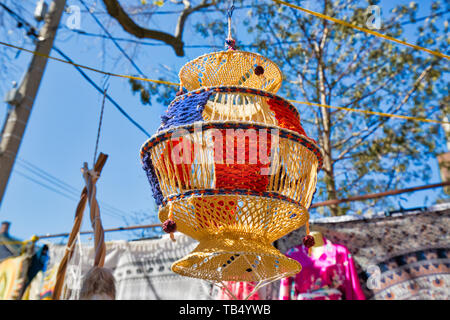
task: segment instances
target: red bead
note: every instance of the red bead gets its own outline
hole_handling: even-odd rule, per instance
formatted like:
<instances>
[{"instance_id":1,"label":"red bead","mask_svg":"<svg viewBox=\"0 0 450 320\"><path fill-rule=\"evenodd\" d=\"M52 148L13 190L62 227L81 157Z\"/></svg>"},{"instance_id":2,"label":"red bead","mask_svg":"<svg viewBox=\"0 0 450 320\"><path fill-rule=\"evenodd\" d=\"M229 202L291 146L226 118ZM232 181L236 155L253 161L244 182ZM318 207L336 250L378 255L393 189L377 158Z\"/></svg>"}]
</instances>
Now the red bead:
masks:
<instances>
[{"instance_id":1,"label":"red bead","mask_svg":"<svg viewBox=\"0 0 450 320\"><path fill-rule=\"evenodd\" d=\"M163 223L162 228L164 232L169 233L175 232L177 228L176 223L174 220L168 219Z\"/></svg>"},{"instance_id":2,"label":"red bead","mask_svg":"<svg viewBox=\"0 0 450 320\"><path fill-rule=\"evenodd\" d=\"M310 235L308 235L303 238L303 243L306 248L310 248L314 246L315 244L314 237Z\"/></svg>"},{"instance_id":3,"label":"red bead","mask_svg":"<svg viewBox=\"0 0 450 320\"><path fill-rule=\"evenodd\" d=\"M259 65L255 67L254 72L257 76L259 76L263 74L264 72L264 68L261 66Z\"/></svg>"}]
</instances>

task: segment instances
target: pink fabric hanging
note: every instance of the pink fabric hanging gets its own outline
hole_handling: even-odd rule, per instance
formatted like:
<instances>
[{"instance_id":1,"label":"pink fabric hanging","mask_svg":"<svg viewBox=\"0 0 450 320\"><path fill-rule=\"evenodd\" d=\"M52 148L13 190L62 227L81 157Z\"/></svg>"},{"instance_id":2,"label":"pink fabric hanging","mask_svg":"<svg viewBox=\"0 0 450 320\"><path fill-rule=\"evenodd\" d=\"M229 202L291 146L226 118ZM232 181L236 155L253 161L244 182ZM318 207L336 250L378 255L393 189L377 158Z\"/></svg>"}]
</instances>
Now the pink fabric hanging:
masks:
<instances>
[{"instance_id":1,"label":"pink fabric hanging","mask_svg":"<svg viewBox=\"0 0 450 320\"><path fill-rule=\"evenodd\" d=\"M255 286L252 282L240 282L228 281L223 284L227 287L228 291L229 290L233 293L238 300L244 300L253 290ZM226 289L221 288L219 293L218 300L230 300L234 299L226 292ZM257 290L253 295L246 300L260 300L259 294Z\"/></svg>"},{"instance_id":2,"label":"pink fabric hanging","mask_svg":"<svg viewBox=\"0 0 450 320\"><path fill-rule=\"evenodd\" d=\"M302 266L301 272L292 277L281 279L280 300L365 300L357 275L353 259L347 248L341 245L332 243L324 237L324 252L320 257L308 256L308 250L302 245L297 246L287 251L286 255L291 258L299 262Z\"/></svg>"}]
</instances>

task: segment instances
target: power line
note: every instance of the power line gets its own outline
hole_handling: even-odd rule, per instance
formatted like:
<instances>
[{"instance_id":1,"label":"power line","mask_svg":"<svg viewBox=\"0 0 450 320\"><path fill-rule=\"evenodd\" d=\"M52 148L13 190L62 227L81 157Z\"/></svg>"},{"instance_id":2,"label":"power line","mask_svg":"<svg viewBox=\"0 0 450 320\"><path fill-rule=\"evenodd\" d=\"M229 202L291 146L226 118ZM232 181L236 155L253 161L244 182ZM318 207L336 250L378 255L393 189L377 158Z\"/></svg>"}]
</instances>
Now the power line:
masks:
<instances>
[{"instance_id":1,"label":"power line","mask_svg":"<svg viewBox=\"0 0 450 320\"><path fill-rule=\"evenodd\" d=\"M76 68L89 83L101 93L103 94L103 90L101 90L99 86L80 69L79 65L74 63L71 59L55 46L52 48L67 60L58 59L53 57L52 59L71 64ZM0 4L16 21L20 22L29 29L27 34L35 39L38 38L35 29L23 18L1 2ZM107 94L107 99L134 125L148 137L152 136L136 122L132 117L128 115L122 107ZM114 74L105 73L103 74L110 75ZM2 44L7 45L6 43L0 42ZM16 47L10 45L8 47ZM30 51L25 49L24 51ZM38 54L32 51L34 54ZM50 58L48 55L46 58Z\"/></svg>"},{"instance_id":2,"label":"power line","mask_svg":"<svg viewBox=\"0 0 450 320\"><path fill-rule=\"evenodd\" d=\"M58 49L55 45L53 49L57 52L75 67L80 74L98 91L103 94L103 90L88 76L84 73L82 69L77 65L65 54L59 49ZM115 100L111 98L109 94L105 94L106 97L119 111L121 113L135 126L148 137L152 136L141 126L130 116L129 116L126 112Z\"/></svg>"},{"instance_id":3,"label":"power line","mask_svg":"<svg viewBox=\"0 0 450 320\"><path fill-rule=\"evenodd\" d=\"M162 15L179 14L183 12L182 10L170 10L166 11L145 11L134 13L128 13L129 16L146 15ZM211 9L205 8L197 11L198 12L226 12L226 9ZM242 9L255 8L255 6L249 5L246 6L236 7L235 10ZM104 14L109 15L109 13L104 11L95 12L98 14ZM261 6L263 5L267 6L269 4L260 4L257 6ZM82 12L85 12L90 10L82 10Z\"/></svg>"},{"instance_id":4,"label":"power line","mask_svg":"<svg viewBox=\"0 0 450 320\"><path fill-rule=\"evenodd\" d=\"M142 76L146 77L146 76L137 65L128 55L125 51L117 42L112 36L109 32L104 26L98 19L95 15L95 14L91 12L83 0L79 0L83 5L89 12L90 15L106 34L108 37L115 45L119 50L129 61L133 66L140 74Z\"/></svg>"},{"instance_id":5,"label":"power line","mask_svg":"<svg viewBox=\"0 0 450 320\"><path fill-rule=\"evenodd\" d=\"M62 196L66 198L74 201L78 201L79 200L75 198L56 189L31 177L28 175L16 169L15 172L16 173L25 178L47 189Z\"/></svg>"},{"instance_id":6,"label":"power line","mask_svg":"<svg viewBox=\"0 0 450 320\"><path fill-rule=\"evenodd\" d=\"M56 186L60 189L64 190L64 191L76 196L80 194L76 189L72 187L69 188L65 185L61 184L60 185L59 180L52 179L54 178L48 174L41 173L39 169L39 171L20 162L16 163L23 168L44 180L55 185Z\"/></svg>"},{"instance_id":7,"label":"power line","mask_svg":"<svg viewBox=\"0 0 450 320\"><path fill-rule=\"evenodd\" d=\"M151 46L169 46L165 43L157 43L138 40L128 38L118 37L114 37L111 35L106 35L95 33L85 31L77 29L72 29L65 26L64 27L72 32L80 34L80 35L94 37L110 39L114 41L128 42L140 45ZM425 20L429 18L436 17L447 14L450 10L447 10L418 18L413 21L405 21L400 23L400 25L413 24ZM184 45L185 48L221 48L224 46L216 45L196 44L198 45ZM282 41L275 44L296 44L301 43L304 41ZM243 48L247 48L258 47L258 44L240 44L239 47ZM381 30L386 30L391 26L381 28ZM268 47L276 43L267 43Z\"/></svg>"},{"instance_id":8,"label":"power line","mask_svg":"<svg viewBox=\"0 0 450 320\"><path fill-rule=\"evenodd\" d=\"M17 163L23 168L36 175L49 182L60 189L62 189L66 192L68 192L73 195L77 197L81 194L81 191L76 188L57 178L44 170L29 162L23 159L18 158L19 162ZM99 201L107 210L116 215L122 217L129 215L125 212L103 201Z\"/></svg>"},{"instance_id":9,"label":"power line","mask_svg":"<svg viewBox=\"0 0 450 320\"><path fill-rule=\"evenodd\" d=\"M334 199L316 203L313 204L309 207L311 208L334 205L346 202L351 202L360 201L385 197L390 196L417 191L434 188L444 187L450 185L450 181L445 182L415 187L402 189L392 190L384 192L370 194L355 196L343 199Z\"/></svg>"},{"instance_id":10,"label":"power line","mask_svg":"<svg viewBox=\"0 0 450 320\"><path fill-rule=\"evenodd\" d=\"M120 227L108 229L105 229L104 232L128 231L132 230L141 229L157 228L162 227L162 224L152 224L150 225L143 225L124 227ZM62 233L58 234L54 234L50 235L50 234L39 236L37 237L40 239L50 238L61 237L65 237L70 235L70 233ZM95 232L91 231L83 231L79 233L81 234L79 235L87 234L91 234Z\"/></svg>"},{"instance_id":11,"label":"power line","mask_svg":"<svg viewBox=\"0 0 450 320\"><path fill-rule=\"evenodd\" d=\"M16 169L15 172L16 173L30 181L41 186L42 187L53 192L62 196L70 200L77 202L80 200L78 199L60 191L60 190L54 188L50 186L49 185L37 180L22 172ZM111 212L107 210L104 210L107 212L102 212L106 215L108 215L117 219L123 220L123 216L121 216L113 212Z\"/></svg>"},{"instance_id":12,"label":"power line","mask_svg":"<svg viewBox=\"0 0 450 320\"><path fill-rule=\"evenodd\" d=\"M293 4L284 1L278 0L272 0L273 2L296 9L322 19L334 22L353 29L387 40L406 46L410 47L414 49L423 51L433 55L441 58L450 59L450 56L442 53L438 51L431 50L427 48L406 42L395 38L369 29L363 28L343 20L338 19L313 11L309 10Z\"/></svg>"}]
</instances>

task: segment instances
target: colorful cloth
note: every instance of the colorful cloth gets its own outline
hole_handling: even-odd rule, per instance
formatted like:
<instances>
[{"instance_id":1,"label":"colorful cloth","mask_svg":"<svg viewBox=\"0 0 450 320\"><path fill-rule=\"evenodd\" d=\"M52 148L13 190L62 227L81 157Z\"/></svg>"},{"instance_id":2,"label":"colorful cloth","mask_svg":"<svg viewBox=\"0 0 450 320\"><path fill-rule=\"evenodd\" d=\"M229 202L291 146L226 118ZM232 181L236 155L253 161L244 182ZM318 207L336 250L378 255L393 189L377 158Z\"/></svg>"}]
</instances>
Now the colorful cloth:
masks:
<instances>
[{"instance_id":1,"label":"colorful cloth","mask_svg":"<svg viewBox=\"0 0 450 320\"><path fill-rule=\"evenodd\" d=\"M253 293L249 298L249 296L255 288L255 284L250 282L243 282L227 281L223 283L227 288L221 288L218 295L218 300L235 300L233 299L242 300L246 299L249 300L260 300L258 290ZM230 291L234 296L230 296L230 294L226 291Z\"/></svg>"},{"instance_id":2,"label":"colorful cloth","mask_svg":"<svg viewBox=\"0 0 450 320\"><path fill-rule=\"evenodd\" d=\"M334 243L343 245L352 253L362 289L366 298L378 300L393 299L403 300L408 299L450 299L450 234L447 229L450 224L450 204L440 204L429 208L425 211L417 211L387 216L383 213L379 214L354 217L350 216L333 217L312 220L311 229L319 231ZM301 242L305 233L304 229L299 229L277 241L276 245L279 250L285 251Z\"/></svg>"},{"instance_id":3,"label":"colorful cloth","mask_svg":"<svg viewBox=\"0 0 450 320\"><path fill-rule=\"evenodd\" d=\"M352 256L346 247L332 243L324 237L324 252L318 257L308 256L308 250L302 245L297 246L289 250L285 255L299 262L302 266L302 271L293 277L282 279L281 286L291 288L289 296L279 296L283 300L364 300L365 298L358 280ZM280 293L288 291L286 290L280 290Z\"/></svg>"},{"instance_id":4,"label":"colorful cloth","mask_svg":"<svg viewBox=\"0 0 450 320\"><path fill-rule=\"evenodd\" d=\"M52 297L54 289L56 282L56 277L59 265L60 264L56 264L49 268L44 272L42 285L39 296L40 301L41 300L52 300Z\"/></svg>"},{"instance_id":5,"label":"colorful cloth","mask_svg":"<svg viewBox=\"0 0 450 320\"><path fill-rule=\"evenodd\" d=\"M217 290L207 281L182 276L173 272L171 268L172 263L188 254L198 245L197 241L183 234L175 233L176 242L171 241L169 235L165 235L160 239L133 241L116 241L106 242L106 254L104 267L111 269L116 282L116 300L210 300L217 296ZM68 265L65 280L65 292L60 300L75 300L81 288L82 277L93 265L95 251L93 247L88 245L81 245L81 247L77 244L74 249L74 255ZM48 244L50 257L49 266L57 268L67 247L60 245Z\"/></svg>"},{"instance_id":6,"label":"colorful cloth","mask_svg":"<svg viewBox=\"0 0 450 320\"><path fill-rule=\"evenodd\" d=\"M26 278L26 272L27 262L29 257L25 255L20 255L22 256L12 258L8 258L4 260L0 263L0 300L15 300L19 298Z\"/></svg>"},{"instance_id":7,"label":"colorful cloth","mask_svg":"<svg viewBox=\"0 0 450 320\"><path fill-rule=\"evenodd\" d=\"M40 298L44 277L44 273L42 270L37 272L37 273L33 278L33 279L27 287L24 294L22 298L22 300L40 300Z\"/></svg>"}]
</instances>

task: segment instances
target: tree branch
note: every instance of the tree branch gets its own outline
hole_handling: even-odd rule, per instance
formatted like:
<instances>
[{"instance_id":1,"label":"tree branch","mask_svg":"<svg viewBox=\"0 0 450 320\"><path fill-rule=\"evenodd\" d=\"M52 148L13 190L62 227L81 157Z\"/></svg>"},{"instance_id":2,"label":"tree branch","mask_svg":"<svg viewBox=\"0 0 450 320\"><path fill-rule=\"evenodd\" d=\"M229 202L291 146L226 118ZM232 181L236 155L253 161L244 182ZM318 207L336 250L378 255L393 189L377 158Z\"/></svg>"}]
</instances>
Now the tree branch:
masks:
<instances>
[{"instance_id":1,"label":"tree branch","mask_svg":"<svg viewBox=\"0 0 450 320\"><path fill-rule=\"evenodd\" d=\"M412 88L408 91L401 101L399 105L392 109L387 112L394 114L408 101L411 96L417 89L420 84L427 74L432 68L435 64L433 63L426 67L414 83ZM359 138L355 143L343 151L335 158L334 162L340 161L345 155L353 149L362 144L365 140L368 137L379 128L387 121L391 118L385 118L378 123L369 133L364 136Z\"/></svg>"},{"instance_id":2,"label":"tree branch","mask_svg":"<svg viewBox=\"0 0 450 320\"><path fill-rule=\"evenodd\" d=\"M215 1L209 2L205 0L199 5L195 7L191 7L190 1L183 1L185 7L179 16L174 36L168 33L156 30L147 29L142 27L135 23L125 11L119 3L118 0L103 0L103 2L109 15L115 19L122 27L125 31L139 38L148 38L161 41L171 46L174 50L177 56L184 56L184 44L182 41L182 36L184 25L188 16L192 13L198 10L215 4Z\"/></svg>"}]
</instances>

